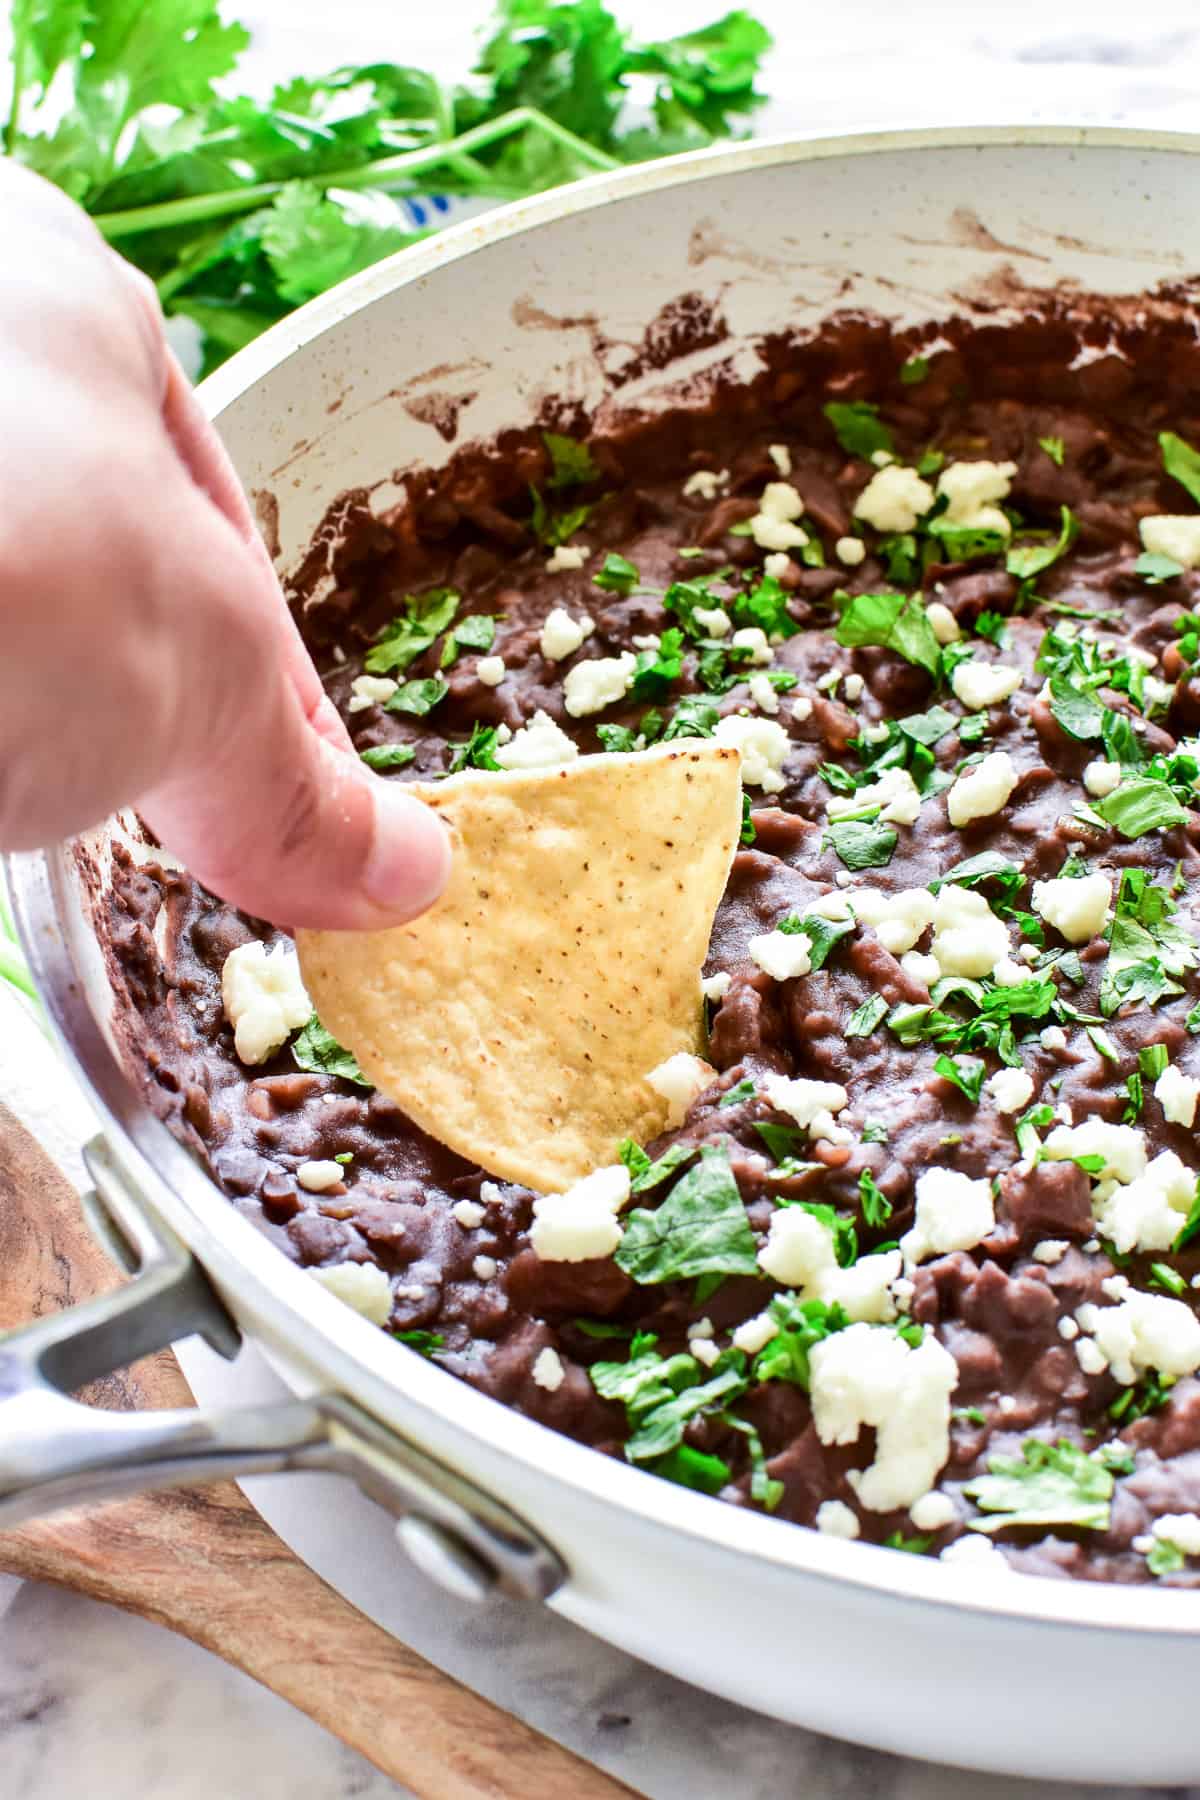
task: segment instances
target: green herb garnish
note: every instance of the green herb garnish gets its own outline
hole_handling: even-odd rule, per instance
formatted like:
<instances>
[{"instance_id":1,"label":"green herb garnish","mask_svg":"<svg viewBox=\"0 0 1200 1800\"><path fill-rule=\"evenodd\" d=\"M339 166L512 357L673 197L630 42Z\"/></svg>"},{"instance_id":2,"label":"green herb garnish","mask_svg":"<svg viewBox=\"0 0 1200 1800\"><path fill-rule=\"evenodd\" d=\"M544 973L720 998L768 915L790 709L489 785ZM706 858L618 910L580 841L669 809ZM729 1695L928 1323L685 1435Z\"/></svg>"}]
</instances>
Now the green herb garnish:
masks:
<instances>
[{"instance_id":1,"label":"green herb garnish","mask_svg":"<svg viewBox=\"0 0 1200 1800\"><path fill-rule=\"evenodd\" d=\"M415 750L410 746L401 743L370 747L360 752L360 758L368 767L377 772L407 766L415 759Z\"/></svg>"},{"instance_id":2,"label":"green herb garnish","mask_svg":"<svg viewBox=\"0 0 1200 1800\"><path fill-rule=\"evenodd\" d=\"M970 1529L991 1533L1014 1526L1065 1526L1106 1531L1110 1521L1110 1503L1114 1485L1112 1472L1102 1463L1064 1438L1054 1445L1037 1438L1024 1442L1021 1457L994 1456L989 1459L989 1473L965 1484L963 1490L983 1512L999 1516L970 1522Z\"/></svg>"},{"instance_id":3,"label":"green herb garnish","mask_svg":"<svg viewBox=\"0 0 1200 1800\"><path fill-rule=\"evenodd\" d=\"M829 402L823 406L822 411L833 427L841 448L849 454L869 460L878 452L893 454L894 446L891 430L880 420L878 405L865 401Z\"/></svg>"},{"instance_id":4,"label":"green herb garnish","mask_svg":"<svg viewBox=\"0 0 1200 1800\"><path fill-rule=\"evenodd\" d=\"M360 1069L354 1056L337 1041L322 1025L315 1013L292 1041L290 1048L296 1067L303 1071L330 1075L369 1088L373 1086Z\"/></svg>"},{"instance_id":5,"label":"green herb garnish","mask_svg":"<svg viewBox=\"0 0 1200 1800\"><path fill-rule=\"evenodd\" d=\"M700 1163L682 1177L655 1211L637 1209L628 1216L622 1242L613 1256L618 1266L641 1286L711 1274L757 1274L757 1247L730 1164L728 1148L720 1146L702 1146Z\"/></svg>"},{"instance_id":6,"label":"green herb garnish","mask_svg":"<svg viewBox=\"0 0 1200 1800\"><path fill-rule=\"evenodd\" d=\"M1200 454L1183 439L1173 432L1160 432L1158 439L1164 468L1167 474L1179 482L1187 491L1193 500L1200 503Z\"/></svg>"},{"instance_id":7,"label":"green herb garnish","mask_svg":"<svg viewBox=\"0 0 1200 1800\"><path fill-rule=\"evenodd\" d=\"M836 641L844 647L875 645L888 649L937 676L941 662L941 652L927 617L921 595L884 594L859 594L850 600L843 611L834 634Z\"/></svg>"},{"instance_id":8,"label":"green herb garnish","mask_svg":"<svg viewBox=\"0 0 1200 1800\"><path fill-rule=\"evenodd\" d=\"M364 659L364 669L372 674L383 675L404 671L421 654L430 648L438 636L452 623L462 597L455 589L434 588L425 594L406 597L404 613L394 618L384 629Z\"/></svg>"}]
</instances>

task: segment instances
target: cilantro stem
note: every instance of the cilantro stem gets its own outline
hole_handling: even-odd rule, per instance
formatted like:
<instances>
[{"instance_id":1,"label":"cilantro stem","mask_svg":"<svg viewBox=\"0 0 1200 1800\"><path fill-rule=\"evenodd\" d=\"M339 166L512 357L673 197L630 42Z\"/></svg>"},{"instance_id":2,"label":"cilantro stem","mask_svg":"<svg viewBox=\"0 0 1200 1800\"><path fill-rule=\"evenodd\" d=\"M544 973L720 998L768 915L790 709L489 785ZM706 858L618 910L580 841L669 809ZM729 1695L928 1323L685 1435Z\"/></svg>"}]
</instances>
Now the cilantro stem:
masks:
<instances>
[{"instance_id":1,"label":"cilantro stem","mask_svg":"<svg viewBox=\"0 0 1200 1800\"><path fill-rule=\"evenodd\" d=\"M319 185L324 190L403 186L416 175L441 166L458 167L476 188L487 180L487 171L467 160L471 153L526 130L537 131L595 170L610 170L621 166L618 160L593 146L534 107L522 106L446 140L344 170L323 173ZM190 196L184 199L94 215L93 222L109 240L242 213L270 201L291 183L279 180L258 183L236 190Z\"/></svg>"},{"instance_id":2,"label":"cilantro stem","mask_svg":"<svg viewBox=\"0 0 1200 1800\"><path fill-rule=\"evenodd\" d=\"M38 995L19 949L0 939L0 981L6 981L36 1003L40 1004Z\"/></svg>"}]
</instances>

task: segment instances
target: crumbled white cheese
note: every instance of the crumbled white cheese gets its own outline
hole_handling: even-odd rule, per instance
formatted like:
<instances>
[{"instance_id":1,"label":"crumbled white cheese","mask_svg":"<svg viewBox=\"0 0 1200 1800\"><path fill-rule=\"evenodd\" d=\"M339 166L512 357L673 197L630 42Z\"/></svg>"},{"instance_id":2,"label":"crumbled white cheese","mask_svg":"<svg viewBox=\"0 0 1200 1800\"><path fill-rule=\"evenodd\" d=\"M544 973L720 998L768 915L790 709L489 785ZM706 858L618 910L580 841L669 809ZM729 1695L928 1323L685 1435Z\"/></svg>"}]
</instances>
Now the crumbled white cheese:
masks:
<instances>
[{"instance_id":1,"label":"crumbled white cheese","mask_svg":"<svg viewBox=\"0 0 1200 1800\"><path fill-rule=\"evenodd\" d=\"M733 714L720 719L713 733L714 739L718 742L732 745L739 750L741 758L741 779L744 786L759 786L766 793L777 792L785 786L782 770L789 748L788 733L776 721L755 716Z\"/></svg>"},{"instance_id":2,"label":"crumbled white cheese","mask_svg":"<svg viewBox=\"0 0 1200 1800\"><path fill-rule=\"evenodd\" d=\"M563 683L564 708L571 717L578 718L600 712L623 697L632 683L637 667L637 657L633 652L627 651L614 658L591 659L578 663L567 673Z\"/></svg>"},{"instance_id":3,"label":"crumbled white cheese","mask_svg":"<svg viewBox=\"0 0 1200 1800\"><path fill-rule=\"evenodd\" d=\"M881 469L872 477L854 505L855 515L882 533L903 533L912 531L918 520L933 505L935 496L932 487L914 470L894 463Z\"/></svg>"},{"instance_id":4,"label":"crumbled white cheese","mask_svg":"<svg viewBox=\"0 0 1200 1800\"><path fill-rule=\"evenodd\" d=\"M772 1215L766 1241L759 1250L758 1260L763 1272L805 1298L840 1304L853 1322L886 1323L897 1315L891 1286L901 1271L901 1253L895 1250L861 1257L850 1268L842 1269L837 1262L832 1233L820 1220L801 1206L783 1206ZM746 1348L735 1333L735 1347Z\"/></svg>"},{"instance_id":5,"label":"crumbled white cheese","mask_svg":"<svg viewBox=\"0 0 1200 1800\"><path fill-rule=\"evenodd\" d=\"M1028 971L1022 963L1010 957L1005 957L996 964L992 972L994 980L1001 986L1017 986L1027 979Z\"/></svg>"},{"instance_id":6,"label":"crumbled white cheese","mask_svg":"<svg viewBox=\"0 0 1200 1800\"><path fill-rule=\"evenodd\" d=\"M1105 1182L1095 1194L1095 1213L1098 1227L1119 1252L1168 1250L1179 1234L1196 1193L1196 1171L1187 1168L1175 1152L1163 1151L1147 1164L1146 1171L1127 1184Z\"/></svg>"},{"instance_id":7,"label":"crumbled white cheese","mask_svg":"<svg viewBox=\"0 0 1200 1800\"><path fill-rule=\"evenodd\" d=\"M928 604L925 609L926 616L937 642L942 646L961 640L962 633L955 616L949 607L939 600Z\"/></svg>"},{"instance_id":8,"label":"crumbled white cheese","mask_svg":"<svg viewBox=\"0 0 1200 1800\"><path fill-rule=\"evenodd\" d=\"M1018 774L1007 751L996 751L985 755L981 762L958 777L947 796L948 816L952 825L960 828L980 818L994 815L1006 805L1017 785Z\"/></svg>"},{"instance_id":9,"label":"crumbled white cheese","mask_svg":"<svg viewBox=\"0 0 1200 1800\"><path fill-rule=\"evenodd\" d=\"M398 689L397 681L389 677L365 675L357 676L351 683L351 695L347 709L349 713L355 714L376 705L383 705Z\"/></svg>"},{"instance_id":10,"label":"crumbled white cheese","mask_svg":"<svg viewBox=\"0 0 1200 1800\"><path fill-rule=\"evenodd\" d=\"M712 1320L706 1316L698 1320L690 1321L687 1326L687 1335L689 1339L698 1338L710 1338L714 1336L715 1330Z\"/></svg>"},{"instance_id":11,"label":"crumbled white cheese","mask_svg":"<svg viewBox=\"0 0 1200 1800\"><path fill-rule=\"evenodd\" d=\"M770 715L777 715L780 709L779 695L766 674L760 672L749 677L748 686L751 699L761 711Z\"/></svg>"},{"instance_id":12,"label":"crumbled white cheese","mask_svg":"<svg viewBox=\"0 0 1200 1800\"><path fill-rule=\"evenodd\" d=\"M944 516L949 523L971 529L996 531L1007 537L1012 529L1006 514L994 502L1007 498L1017 467L1014 462L981 461L952 463L942 470L937 483L937 495L946 497L948 503Z\"/></svg>"},{"instance_id":13,"label":"crumbled white cheese","mask_svg":"<svg viewBox=\"0 0 1200 1800\"><path fill-rule=\"evenodd\" d=\"M1156 1082L1153 1095L1161 1104L1165 1118L1168 1122L1181 1125L1190 1129L1194 1124L1198 1098L1200 1098L1200 1081L1186 1075L1173 1065L1169 1065Z\"/></svg>"},{"instance_id":14,"label":"crumbled white cheese","mask_svg":"<svg viewBox=\"0 0 1200 1800\"><path fill-rule=\"evenodd\" d=\"M864 689L865 683L863 676L853 672L847 675L845 683L845 693L847 701L854 705L860 699Z\"/></svg>"},{"instance_id":15,"label":"crumbled white cheese","mask_svg":"<svg viewBox=\"0 0 1200 1800\"><path fill-rule=\"evenodd\" d=\"M309 1271L310 1275L339 1300L360 1314L370 1322L381 1326L386 1323L392 1311L393 1297L389 1278L377 1264L344 1262L327 1268L314 1268Z\"/></svg>"},{"instance_id":16,"label":"crumbled white cheese","mask_svg":"<svg viewBox=\"0 0 1200 1800\"><path fill-rule=\"evenodd\" d=\"M628 1170L620 1164L595 1170L560 1194L547 1194L534 1199L530 1243L536 1255L543 1261L577 1262L611 1255L621 1240L622 1230L616 1215L630 1196L630 1178Z\"/></svg>"},{"instance_id":17,"label":"crumbled white cheese","mask_svg":"<svg viewBox=\"0 0 1200 1800\"><path fill-rule=\"evenodd\" d=\"M534 1383L549 1392L555 1392L563 1383L566 1372L560 1356L553 1347L547 1346L542 1349L534 1361L531 1372Z\"/></svg>"},{"instance_id":18,"label":"crumbled white cheese","mask_svg":"<svg viewBox=\"0 0 1200 1800\"><path fill-rule=\"evenodd\" d=\"M267 1060L294 1031L306 1025L314 1010L302 980L298 959L293 945L280 943L271 951L258 939L235 947L226 957L222 969L222 994L225 1016L234 1029L235 1050L242 1063L252 1067Z\"/></svg>"},{"instance_id":19,"label":"crumbled white cheese","mask_svg":"<svg viewBox=\"0 0 1200 1800\"><path fill-rule=\"evenodd\" d=\"M691 1104L716 1078L716 1070L701 1058L686 1052L677 1052L649 1072L645 1078L649 1086L669 1103L665 1129L674 1129L681 1125Z\"/></svg>"},{"instance_id":20,"label":"crumbled white cheese","mask_svg":"<svg viewBox=\"0 0 1200 1800\"><path fill-rule=\"evenodd\" d=\"M1067 1045L1067 1036L1065 1031L1061 1026L1053 1025L1043 1029L1039 1035L1039 1041L1043 1049L1055 1053L1065 1050Z\"/></svg>"},{"instance_id":21,"label":"crumbled white cheese","mask_svg":"<svg viewBox=\"0 0 1200 1800\"><path fill-rule=\"evenodd\" d=\"M777 580L782 580L791 570L793 566L792 559L784 552L771 552L764 558L763 569L765 574Z\"/></svg>"},{"instance_id":22,"label":"crumbled white cheese","mask_svg":"<svg viewBox=\"0 0 1200 1800\"><path fill-rule=\"evenodd\" d=\"M1140 1375L1151 1369L1176 1378L1194 1373L1200 1366L1200 1321L1184 1301L1132 1289L1119 1304L1104 1309L1088 1302L1076 1309L1076 1318L1082 1329L1090 1333L1116 1381L1131 1386Z\"/></svg>"},{"instance_id":23,"label":"crumbled white cheese","mask_svg":"<svg viewBox=\"0 0 1200 1800\"><path fill-rule=\"evenodd\" d=\"M857 1539L861 1534L860 1522L852 1509L844 1501L833 1499L822 1502L815 1515L815 1526L819 1533L849 1540Z\"/></svg>"},{"instance_id":24,"label":"crumbled white cheese","mask_svg":"<svg viewBox=\"0 0 1200 1800\"><path fill-rule=\"evenodd\" d=\"M1070 1316L1065 1316L1058 1321L1057 1330L1060 1337L1067 1342L1071 1342L1079 1338L1079 1327L1076 1321Z\"/></svg>"},{"instance_id":25,"label":"crumbled white cheese","mask_svg":"<svg viewBox=\"0 0 1200 1800\"><path fill-rule=\"evenodd\" d=\"M1139 526L1142 543L1147 552L1169 557L1187 569L1200 568L1200 515L1155 515L1141 520Z\"/></svg>"},{"instance_id":26,"label":"crumbled white cheese","mask_svg":"<svg viewBox=\"0 0 1200 1800\"><path fill-rule=\"evenodd\" d=\"M472 1270L478 1280L485 1282L494 1278L498 1269L498 1264L495 1259L488 1255L480 1254L473 1259Z\"/></svg>"},{"instance_id":27,"label":"crumbled white cheese","mask_svg":"<svg viewBox=\"0 0 1200 1800\"><path fill-rule=\"evenodd\" d=\"M836 540L834 548L836 557L845 567L856 567L866 558L866 546L861 539L851 536L842 536Z\"/></svg>"},{"instance_id":28,"label":"crumbled white cheese","mask_svg":"<svg viewBox=\"0 0 1200 1800\"><path fill-rule=\"evenodd\" d=\"M767 1310L740 1324L732 1335L732 1346L748 1355L756 1355L778 1334L779 1326Z\"/></svg>"},{"instance_id":29,"label":"crumbled white cheese","mask_svg":"<svg viewBox=\"0 0 1200 1800\"><path fill-rule=\"evenodd\" d=\"M701 469L694 472L685 481L682 491L684 497L698 497L706 501L713 501L728 482L729 476L728 470L713 471Z\"/></svg>"},{"instance_id":30,"label":"crumbled white cheese","mask_svg":"<svg viewBox=\"0 0 1200 1800\"><path fill-rule=\"evenodd\" d=\"M556 607L548 615L542 627L540 637L540 650L545 659L555 661L563 660L577 651L585 639L594 630L594 621L586 614L577 619L573 619L562 607Z\"/></svg>"},{"instance_id":31,"label":"crumbled white cheese","mask_svg":"<svg viewBox=\"0 0 1200 1800\"><path fill-rule=\"evenodd\" d=\"M787 478L792 472L792 461L790 451L786 445L781 443L776 443L768 446L768 453L781 477Z\"/></svg>"},{"instance_id":32,"label":"crumbled white cheese","mask_svg":"<svg viewBox=\"0 0 1200 1800\"><path fill-rule=\"evenodd\" d=\"M872 926L884 947L894 955L910 951L933 921L935 913L935 897L925 888L905 889L889 895L870 887L856 890L848 899L854 915L862 922Z\"/></svg>"},{"instance_id":33,"label":"crumbled white cheese","mask_svg":"<svg viewBox=\"0 0 1200 1800\"><path fill-rule=\"evenodd\" d=\"M717 1002L724 998L730 987L732 980L731 974L726 971L722 971L701 980L701 990L703 998L711 1002Z\"/></svg>"},{"instance_id":34,"label":"crumbled white cheese","mask_svg":"<svg viewBox=\"0 0 1200 1800\"><path fill-rule=\"evenodd\" d=\"M939 1554L939 1562L964 1567L972 1574L983 1573L987 1574L1010 1575L1016 1573L1001 1550L987 1538L976 1534L962 1536L945 1547Z\"/></svg>"},{"instance_id":35,"label":"crumbled white cheese","mask_svg":"<svg viewBox=\"0 0 1200 1800\"><path fill-rule=\"evenodd\" d=\"M999 962L1007 958L1010 947L1008 928L992 911L984 896L959 884L944 885L936 898L934 913L934 935L930 949L944 976L964 976L975 979L989 975Z\"/></svg>"},{"instance_id":36,"label":"crumbled white cheese","mask_svg":"<svg viewBox=\"0 0 1200 1800\"><path fill-rule=\"evenodd\" d=\"M497 654L478 659L475 671L480 682L489 687L497 687L504 679L507 671L504 659Z\"/></svg>"},{"instance_id":37,"label":"crumbled white cheese","mask_svg":"<svg viewBox=\"0 0 1200 1800\"><path fill-rule=\"evenodd\" d=\"M1159 1541L1169 1543L1187 1556L1200 1556L1200 1516L1195 1513L1164 1514L1154 1521L1151 1527L1151 1535Z\"/></svg>"},{"instance_id":38,"label":"crumbled white cheese","mask_svg":"<svg viewBox=\"0 0 1200 1800\"><path fill-rule=\"evenodd\" d=\"M504 769L527 769L559 766L573 761L580 755L577 746L548 714L539 709L530 721L494 750L495 761Z\"/></svg>"},{"instance_id":39,"label":"crumbled white cheese","mask_svg":"<svg viewBox=\"0 0 1200 1800\"><path fill-rule=\"evenodd\" d=\"M764 1078L760 1089L772 1107L787 1114L801 1129L808 1129L821 1112L836 1113L844 1109L848 1103L847 1090L839 1084L800 1078L794 1080L772 1072Z\"/></svg>"},{"instance_id":40,"label":"crumbled white cheese","mask_svg":"<svg viewBox=\"0 0 1200 1800\"><path fill-rule=\"evenodd\" d=\"M929 1333L916 1349L892 1331L857 1322L817 1343L810 1352L811 1399L817 1435L823 1444L853 1444L864 1426L876 1428L875 1459L854 1484L861 1504L874 1512L909 1506L932 1487L949 1454L950 1397L960 1374L954 1357Z\"/></svg>"},{"instance_id":41,"label":"crumbled white cheese","mask_svg":"<svg viewBox=\"0 0 1200 1800\"><path fill-rule=\"evenodd\" d=\"M900 957L900 965L902 970L910 979L928 987L940 978L941 970L935 957L915 951L910 951Z\"/></svg>"},{"instance_id":42,"label":"crumbled white cheese","mask_svg":"<svg viewBox=\"0 0 1200 1800\"><path fill-rule=\"evenodd\" d=\"M1084 771L1083 783L1089 794L1099 798L1107 797L1120 785L1122 778L1122 771L1119 763L1107 761L1101 758L1089 762Z\"/></svg>"},{"instance_id":43,"label":"crumbled white cheese","mask_svg":"<svg viewBox=\"0 0 1200 1800\"><path fill-rule=\"evenodd\" d=\"M978 711L1005 701L1020 688L1022 681L1021 669L1012 666L973 659L958 664L952 672L951 684L954 694L967 709Z\"/></svg>"},{"instance_id":44,"label":"crumbled white cheese","mask_svg":"<svg viewBox=\"0 0 1200 1800\"><path fill-rule=\"evenodd\" d=\"M936 1488L915 1500L908 1511L913 1524L919 1532L937 1531L952 1523L957 1515L954 1503L949 1495Z\"/></svg>"},{"instance_id":45,"label":"crumbled white cheese","mask_svg":"<svg viewBox=\"0 0 1200 1800\"><path fill-rule=\"evenodd\" d=\"M750 519L750 535L759 548L775 552L783 552L806 545L809 536L796 522L804 511L803 499L793 485L785 481L767 484L760 499L758 512Z\"/></svg>"},{"instance_id":46,"label":"crumbled white cheese","mask_svg":"<svg viewBox=\"0 0 1200 1800\"><path fill-rule=\"evenodd\" d=\"M805 933L786 933L774 930L751 937L747 945L748 954L760 969L777 982L803 977L811 971L811 941Z\"/></svg>"},{"instance_id":47,"label":"crumbled white cheese","mask_svg":"<svg viewBox=\"0 0 1200 1800\"><path fill-rule=\"evenodd\" d=\"M925 1256L973 1248L995 1228L994 1203L990 1181L983 1179L974 1180L959 1171L934 1166L926 1169L917 1177L915 1188L916 1206L914 1224L899 1240L906 1263L919 1263Z\"/></svg>"},{"instance_id":48,"label":"crumbled white cheese","mask_svg":"<svg viewBox=\"0 0 1200 1800\"><path fill-rule=\"evenodd\" d=\"M689 1347L691 1354L706 1367L712 1367L721 1355L720 1347L711 1341L701 1339L691 1341Z\"/></svg>"},{"instance_id":49,"label":"crumbled white cheese","mask_svg":"<svg viewBox=\"0 0 1200 1800\"><path fill-rule=\"evenodd\" d=\"M1046 1238L1035 1245L1031 1253L1033 1260L1052 1267L1060 1263L1070 1247L1070 1240Z\"/></svg>"},{"instance_id":50,"label":"crumbled white cheese","mask_svg":"<svg viewBox=\"0 0 1200 1800\"><path fill-rule=\"evenodd\" d=\"M696 607L692 616L709 637L716 639L726 637L732 629L732 619L723 608L718 607L707 609Z\"/></svg>"},{"instance_id":51,"label":"crumbled white cheese","mask_svg":"<svg viewBox=\"0 0 1200 1800\"><path fill-rule=\"evenodd\" d=\"M1028 1104L1034 1090L1033 1079L1025 1069L1005 1067L998 1070L987 1079L985 1085L998 1111L1003 1114L1016 1113Z\"/></svg>"},{"instance_id":52,"label":"crumbled white cheese","mask_svg":"<svg viewBox=\"0 0 1200 1800\"><path fill-rule=\"evenodd\" d=\"M1049 1160L1073 1160L1080 1156L1102 1155L1105 1164L1094 1179L1132 1183L1146 1171L1147 1162L1143 1132L1135 1127L1110 1123L1095 1117L1086 1119L1079 1126L1057 1126L1050 1132L1043 1146L1043 1157Z\"/></svg>"},{"instance_id":53,"label":"crumbled white cheese","mask_svg":"<svg viewBox=\"0 0 1200 1800\"><path fill-rule=\"evenodd\" d=\"M504 1200L503 1191L498 1183L488 1180L483 1180L480 1186L480 1199L486 1205L499 1204Z\"/></svg>"},{"instance_id":54,"label":"crumbled white cheese","mask_svg":"<svg viewBox=\"0 0 1200 1800\"><path fill-rule=\"evenodd\" d=\"M910 825L914 824L920 813L921 797L911 774L906 769L888 768L875 782L864 785L851 795L833 795L827 803L828 817L834 821L858 814L864 807L881 805L880 820Z\"/></svg>"},{"instance_id":55,"label":"crumbled white cheese","mask_svg":"<svg viewBox=\"0 0 1200 1800\"><path fill-rule=\"evenodd\" d=\"M751 651L751 664L765 667L773 661L773 653L768 642L765 631L760 627L744 627L734 632L731 638L731 646L735 648L747 649Z\"/></svg>"},{"instance_id":56,"label":"crumbled white cheese","mask_svg":"<svg viewBox=\"0 0 1200 1800\"><path fill-rule=\"evenodd\" d=\"M1085 943L1102 930L1107 921L1112 897L1112 884L1110 878L1099 872L1076 878L1060 877L1033 883L1032 908L1072 944Z\"/></svg>"},{"instance_id":57,"label":"crumbled white cheese","mask_svg":"<svg viewBox=\"0 0 1200 1800\"><path fill-rule=\"evenodd\" d=\"M345 1173L343 1166L332 1159L305 1161L296 1169L296 1178L299 1186L310 1192L320 1193L325 1192L342 1183Z\"/></svg>"},{"instance_id":58,"label":"crumbled white cheese","mask_svg":"<svg viewBox=\"0 0 1200 1800\"><path fill-rule=\"evenodd\" d=\"M476 1229L482 1224L485 1217L485 1207L477 1201L463 1199L453 1204L451 1211L457 1223L464 1229Z\"/></svg>"},{"instance_id":59,"label":"crumbled white cheese","mask_svg":"<svg viewBox=\"0 0 1200 1800\"><path fill-rule=\"evenodd\" d=\"M590 552L587 546L562 544L555 548L545 565L547 572L564 572L577 570L583 567Z\"/></svg>"}]
</instances>

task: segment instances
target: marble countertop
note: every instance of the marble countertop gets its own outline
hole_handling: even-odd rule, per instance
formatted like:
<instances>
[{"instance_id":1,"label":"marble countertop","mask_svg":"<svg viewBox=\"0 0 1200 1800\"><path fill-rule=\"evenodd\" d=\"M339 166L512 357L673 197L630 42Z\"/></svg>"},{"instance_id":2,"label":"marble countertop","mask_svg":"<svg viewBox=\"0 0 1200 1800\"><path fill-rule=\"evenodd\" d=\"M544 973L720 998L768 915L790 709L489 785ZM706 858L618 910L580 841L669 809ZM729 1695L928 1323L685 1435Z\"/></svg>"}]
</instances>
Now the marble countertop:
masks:
<instances>
[{"instance_id":1,"label":"marble countertop","mask_svg":"<svg viewBox=\"0 0 1200 1800\"><path fill-rule=\"evenodd\" d=\"M316 1726L216 1659L158 1628L66 1593L0 1576L0 1795L3 1800L56 1800L69 1791L107 1800L382 1800L405 1792ZM1200 18L1193 0L1155 0L1117 14L1088 0L1018 0L976 13L952 0L911 0L903 7L862 0L802 12L794 0L752 0L777 38L762 129L848 130L865 127L1030 119L1087 119L1184 129L1200 127ZM508 1605L481 1613L449 1602L413 1573L401 1586L389 1622L425 1655L657 1800L731 1794L745 1800L1068 1800L1133 1800L1151 1790L1034 1783L903 1761L767 1721L660 1674L552 1616ZM392 0L348 0L339 9L305 0L246 0L228 7L256 32L247 68L254 82L356 59L392 59L461 71L485 0L445 0L436 8L397 7ZM31 1017L9 992L0 990L0 1093L76 1181L90 1117ZM331 1536L331 1485L288 1478L286 1500L269 1503L296 1521L293 1542ZM664 36L722 10L714 0L624 0L617 10ZM1178 1800L1200 1800L1199 1786L1171 1790ZM259 1367L242 1379L269 1379Z\"/></svg>"}]
</instances>

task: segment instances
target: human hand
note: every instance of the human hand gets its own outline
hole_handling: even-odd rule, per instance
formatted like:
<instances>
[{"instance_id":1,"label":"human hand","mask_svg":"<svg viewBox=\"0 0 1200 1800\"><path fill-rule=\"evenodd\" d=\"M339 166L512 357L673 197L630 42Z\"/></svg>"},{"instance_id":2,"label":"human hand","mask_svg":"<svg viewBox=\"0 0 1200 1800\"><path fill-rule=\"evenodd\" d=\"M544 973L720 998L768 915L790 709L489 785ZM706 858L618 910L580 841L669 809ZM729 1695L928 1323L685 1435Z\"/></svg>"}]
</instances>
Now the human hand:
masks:
<instances>
[{"instance_id":1,"label":"human hand","mask_svg":"<svg viewBox=\"0 0 1200 1800\"><path fill-rule=\"evenodd\" d=\"M362 764L302 645L229 460L166 343L151 284L111 252L85 216L48 183L0 160L0 210L6 233L0 296L0 847L37 847L95 824L123 805L134 804L161 840L207 887L247 911L286 926L363 928L390 925L424 910L442 889L450 860L447 836L433 812Z\"/></svg>"}]
</instances>

